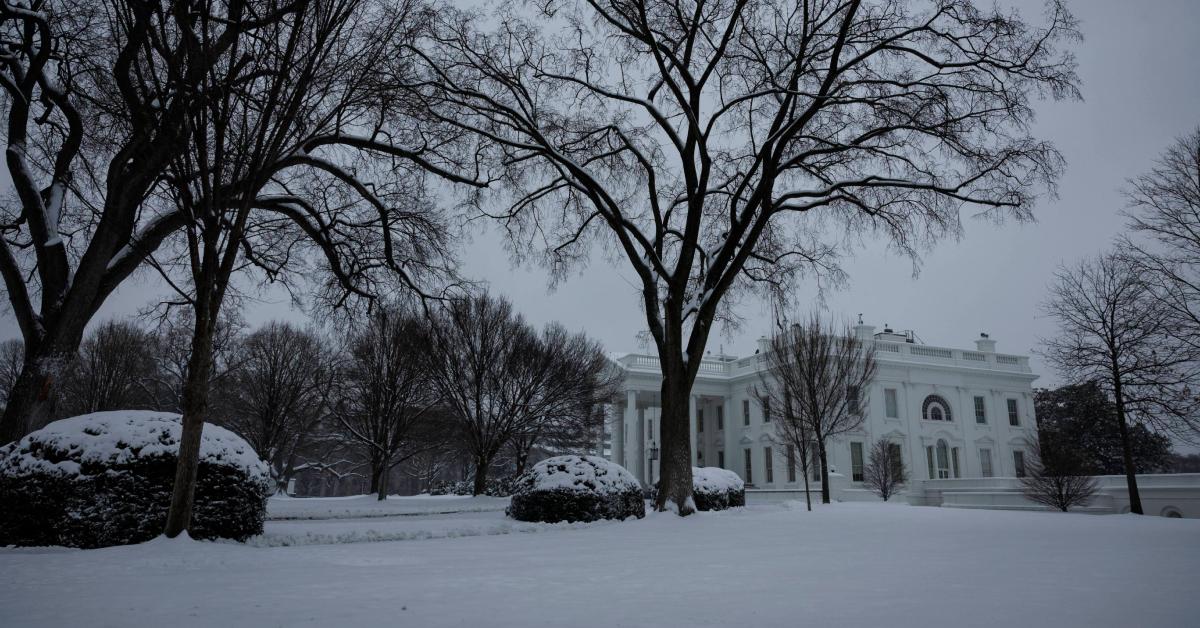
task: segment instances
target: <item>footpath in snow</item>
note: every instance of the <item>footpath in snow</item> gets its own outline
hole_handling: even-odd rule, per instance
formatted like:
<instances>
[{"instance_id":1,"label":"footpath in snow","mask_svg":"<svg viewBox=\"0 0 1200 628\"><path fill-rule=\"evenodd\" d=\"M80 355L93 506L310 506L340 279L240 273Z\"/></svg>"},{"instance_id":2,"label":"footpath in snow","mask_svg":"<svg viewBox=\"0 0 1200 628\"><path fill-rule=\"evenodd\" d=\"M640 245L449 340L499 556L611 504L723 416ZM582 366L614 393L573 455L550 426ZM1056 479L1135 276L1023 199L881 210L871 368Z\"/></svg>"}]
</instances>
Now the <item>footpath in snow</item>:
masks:
<instances>
[{"instance_id":1,"label":"footpath in snow","mask_svg":"<svg viewBox=\"0 0 1200 628\"><path fill-rule=\"evenodd\" d=\"M360 626L690 626L1089 627L1193 626L1200 617L1200 521L1150 517L939 509L886 504L834 504L809 513L800 508L764 506L683 518L653 513L645 519L580 526L543 526L538 534L505 534L408 541L268 547L160 539L143 545L85 551L57 549L0 549L0 626L334 626L341 628ZM326 521L274 521L269 526L370 526L395 521L459 522L462 526L505 522L500 511Z\"/></svg>"}]
</instances>

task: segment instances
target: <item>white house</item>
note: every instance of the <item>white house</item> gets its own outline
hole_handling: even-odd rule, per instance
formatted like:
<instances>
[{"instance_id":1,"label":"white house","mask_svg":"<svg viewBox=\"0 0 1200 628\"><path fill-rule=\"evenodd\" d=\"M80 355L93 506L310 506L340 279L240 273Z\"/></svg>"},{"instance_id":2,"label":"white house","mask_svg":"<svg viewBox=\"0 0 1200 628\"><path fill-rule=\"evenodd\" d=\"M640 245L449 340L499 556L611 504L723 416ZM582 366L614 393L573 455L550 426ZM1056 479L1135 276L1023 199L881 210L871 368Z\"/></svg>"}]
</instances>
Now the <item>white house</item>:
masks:
<instances>
[{"instance_id":1,"label":"white house","mask_svg":"<svg viewBox=\"0 0 1200 628\"><path fill-rule=\"evenodd\" d=\"M830 470L844 476L850 492L861 485L863 463L872 443L881 437L899 445L912 479L1012 477L1023 474L1028 440L1036 438L1032 389L1033 375L1026 356L995 353L995 342L982 333L973 350L939 347L918 343L911 332L900 334L886 328L881 332L860 322L853 332L877 347L877 374L863 401L868 407L861 429L828 443ZM752 391L765 374L768 342L763 338L755 355L740 358L721 355L705 359L691 393L691 436L696 466L716 466L737 471L751 488L766 492L803 490L803 478L787 447L773 440L773 424ZM649 484L658 478L657 446L659 438L661 373L656 355L630 354L616 360L626 373L625 392L613 415L611 457Z\"/></svg>"}]
</instances>

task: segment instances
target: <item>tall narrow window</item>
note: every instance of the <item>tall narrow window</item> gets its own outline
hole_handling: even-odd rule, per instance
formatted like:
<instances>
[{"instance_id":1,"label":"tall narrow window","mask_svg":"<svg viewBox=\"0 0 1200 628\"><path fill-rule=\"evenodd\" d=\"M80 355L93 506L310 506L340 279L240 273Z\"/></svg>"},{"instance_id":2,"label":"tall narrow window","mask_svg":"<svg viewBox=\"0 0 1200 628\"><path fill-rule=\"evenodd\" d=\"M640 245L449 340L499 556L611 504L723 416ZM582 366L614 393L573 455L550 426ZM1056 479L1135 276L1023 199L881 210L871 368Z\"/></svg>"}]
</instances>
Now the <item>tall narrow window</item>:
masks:
<instances>
[{"instance_id":1,"label":"tall narrow window","mask_svg":"<svg viewBox=\"0 0 1200 628\"><path fill-rule=\"evenodd\" d=\"M986 424L987 422L986 416L985 399L983 396L975 396L974 398L975 416L977 424Z\"/></svg>"},{"instance_id":2,"label":"tall narrow window","mask_svg":"<svg viewBox=\"0 0 1200 628\"><path fill-rule=\"evenodd\" d=\"M696 422L697 426L697 433L703 433L704 429L704 413L703 408L697 408Z\"/></svg>"},{"instance_id":3,"label":"tall narrow window","mask_svg":"<svg viewBox=\"0 0 1200 628\"><path fill-rule=\"evenodd\" d=\"M1024 453L1021 451L1017 450L1013 452L1015 471L1016 477L1020 478L1025 477L1026 473Z\"/></svg>"},{"instance_id":4,"label":"tall narrow window","mask_svg":"<svg viewBox=\"0 0 1200 628\"><path fill-rule=\"evenodd\" d=\"M950 477L949 452L949 448L945 440L939 439L936 446L937 475L938 479L946 479Z\"/></svg>"},{"instance_id":5,"label":"tall narrow window","mask_svg":"<svg viewBox=\"0 0 1200 628\"><path fill-rule=\"evenodd\" d=\"M653 439L653 419L647 419L647 439Z\"/></svg>"},{"instance_id":6,"label":"tall narrow window","mask_svg":"<svg viewBox=\"0 0 1200 628\"><path fill-rule=\"evenodd\" d=\"M1018 407L1018 403L1016 399L1011 399L1007 399L1007 407L1010 426L1020 426Z\"/></svg>"},{"instance_id":7,"label":"tall narrow window","mask_svg":"<svg viewBox=\"0 0 1200 628\"><path fill-rule=\"evenodd\" d=\"M888 443L888 449L890 453L890 459L893 465L894 474L898 477L902 474L903 464L902 450L900 445L895 443Z\"/></svg>"},{"instance_id":8,"label":"tall narrow window","mask_svg":"<svg viewBox=\"0 0 1200 628\"><path fill-rule=\"evenodd\" d=\"M859 482L863 482L864 476L863 443L859 442L850 442L852 470L852 481Z\"/></svg>"},{"instance_id":9,"label":"tall narrow window","mask_svg":"<svg viewBox=\"0 0 1200 628\"><path fill-rule=\"evenodd\" d=\"M764 447L764 472L765 482L769 484L773 482L773 464L772 447Z\"/></svg>"},{"instance_id":10,"label":"tall narrow window","mask_svg":"<svg viewBox=\"0 0 1200 628\"><path fill-rule=\"evenodd\" d=\"M860 403L860 392L858 386L847 386L846 396L847 394L847 408L849 413L855 415L859 415L861 410Z\"/></svg>"},{"instance_id":11,"label":"tall narrow window","mask_svg":"<svg viewBox=\"0 0 1200 628\"><path fill-rule=\"evenodd\" d=\"M787 445L787 482L792 483L797 482L796 469L796 453L794 445Z\"/></svg>"},{"instance_id":12,"label":"tall narrow window","mask_svg":"<svg viewBox=\"0 0 1200 628\"><path fill-rule=\"evenodd\" d=\"M954 478L961 478L959 456L959 448L955 447L951 449L951 456L953 475Z\"/></svg>"},{"instance_id":13,"label":"tall narrow window","mask_svg":"<svg viewBox=\"0 0 1200 628\"><path fill-rule=\"evenodd\" d=\"M721 432L724 428L723 405L718 405L716 408L716 417L717 425L716 429Z\"/></svg>"},{"instance_id":14,"label":"tall narrow window","mask_svg":"<svg viewBox=\"0 0 1200 628\"><path fill-rule=\"evenodd\" d=\"M888 418L899 418L898 411L897 389L888 388L884 390L885 398L885 416Z\"/></svg>"},{"instance_id":15,"label":"tall narrow window","mask_svg":"<svg viewBox=\"0 0 1200 628\"><path fill-rule=\"evenodd\" d=\"M722 449L717 452L718 462L718 467L724 469L725 467L725 453Z\"/></svg>"},{"instance_id":16,"label":"tall narrow window","mask_svg":"<svg viewBox=\"0 0 1200 628\"><path fill-rule=\"evenodd\" d=\"M928 474L929 479L935 479L934 454L934 450L933 446L927 446L926 449L927 458Z\"/></svg>"},{"instance_id":17,"label":"tall narrow window","mask_svg":"<svg viewBox=\"0 0 1200 628\"><path fill-rule=\"evenodd\" d=\"M751 449L746 449L744 449L744 465L745 463L744 482L747 484L753 484Z\"/></svg>"},{"instance_id":18,"label":"tall narrow window","mask_svg":"<svg viewBox=\"0 0 1200 628\"><path fill-rule=\"evenodd\" d=\"M765 423L771 421L771 412L769 399L762 399L763 418L763 422Z\"/></svg>"},{"instance_id":19,"label":"tall narrow window","mask_svg":"<svg viewBox=\"0 0 1200 628\"><path fill-rule=\"evenodd\" d=\"M993 477L993 471L991 453L990 448L981 448L979 452L980 453L981 467L981 473L982 477Z\"/></svg>"},{"instance_id":20,"label":"tall narrow window","mask_svg":"<svg viewBox=\"0 0 1200 628\"><path fill-rule=\"evenodd\" d=\"M812 452L810 459L811 477L813 481L820 481L822 477L820 463L818 444L815 440L810 443L810 452Z\"/></svg>"},{"instance_id":21,"label":"tall narrow window","mask_svg":"<svg viewBox=\"0 0 1200 628\"><path fill-rule=\"evenodd\" d=\"M747 398L747 400L743 400L743 409L744 425L749 427L750 423L750 402Z\"/></svg>"}]
</instances>

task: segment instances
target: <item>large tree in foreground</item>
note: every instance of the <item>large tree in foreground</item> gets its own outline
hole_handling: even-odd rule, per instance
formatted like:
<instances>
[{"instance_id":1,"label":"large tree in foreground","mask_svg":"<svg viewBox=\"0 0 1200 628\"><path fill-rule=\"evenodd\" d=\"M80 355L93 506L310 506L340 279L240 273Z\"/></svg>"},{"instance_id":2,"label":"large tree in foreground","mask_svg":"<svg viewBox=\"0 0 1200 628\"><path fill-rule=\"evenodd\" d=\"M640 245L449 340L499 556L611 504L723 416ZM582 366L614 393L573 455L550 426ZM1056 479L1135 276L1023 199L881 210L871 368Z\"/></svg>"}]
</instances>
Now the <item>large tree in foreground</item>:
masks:
<instances>
[{"instance_id":1,"label":"large tree in foreground","mask_svg":"<svg viewBox=\"0 0 1200 628\"><path fill-rule=\"evenodd\" d=\"M812 436L814 461L819 466L822 482L822 503L830 503L830 492L827 448L831 439L858 429L864 421L866 408L862 400L876 373L875 347L872 341L859 339L849 326L838 326L825 322L814 312L805 323L792 325L772 337L766 362L778 396L786 395L787 410L793 417L785 415L786 422L776 430L789 435L802 429Z\"/></svg>"},{"instance_id":2,"label":"large tree in foreground","mask_svg":"<svg viewBox=\"0 0 1200 628\"><path fill-rule=\"evenodd\" d=\"M1196 354L1190 343L1178 341L1170 332L1176 314L1158 297L1138 265L1125 256L1108 253L1059 270L1042 310L1058 324L1057 334L1043 340L1045 358L1069 381L1098 381L1115 406L1115 426L1120 436L1123 467L1127 482L1131 511L1142 515L1143 509L1138 491L1130 425L1140 423L1161 431L1178 431L1185 425L1176 418L1195 415L1197 401L1187 392L1186 383L1196 381Z\"/></svg>"},{"instance_id":3,"label":"large tree in foreground","mask_svg":"<svg viewBox=\"0 0 1200 628\"><path fill-rule=\"evenodd\" d=\"M564 272L597 244L630 264L662 368L662 486L656 508L675 502L680 514L692 513L688 397L712 330L738 297L752 290L786 292L804 272L837 272L833 254L861 234L881 235L898 251L914 255L923 243L959 232L963 207L993 217L1028 218L1038 191L1051 190L1063 164L1057 150L1030 134L1034 96L1078 97L1073 58L1059 46L1078 37L1075 20L1058 1L1047 2L1046 24L1034 27L1012 12L963 0L788 0L653 1L649 0L547 0L505 4L493 18L446 11L412 51L424 60L421 79L407 83L437 123L478 136L488 161L501 169L492 193L473 196L476 208L500 219L523 252L534 242L556 274Z\"/></svg>"}]
</instances>

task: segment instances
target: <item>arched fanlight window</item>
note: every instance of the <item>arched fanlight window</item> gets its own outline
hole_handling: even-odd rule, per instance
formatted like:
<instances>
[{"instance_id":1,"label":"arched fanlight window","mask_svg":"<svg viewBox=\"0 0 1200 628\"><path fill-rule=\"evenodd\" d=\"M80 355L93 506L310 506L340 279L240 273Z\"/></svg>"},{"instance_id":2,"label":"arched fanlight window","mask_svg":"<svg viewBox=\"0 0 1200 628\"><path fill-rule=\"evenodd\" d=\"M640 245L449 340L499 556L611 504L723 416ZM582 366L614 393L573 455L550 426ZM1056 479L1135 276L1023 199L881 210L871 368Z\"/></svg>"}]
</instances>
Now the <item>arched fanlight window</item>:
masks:
<instances>
[{"instance_id":1,"label":"arched fanlight window","mask_svg":"<svg viewBox=\"0 0 1200 628\"><path fill-rule=\"evenodd\" d=\"M952 414L949 404L945 399L938 395L928 395L923 402L922 415L925 420L940 421L952 421Z\"/></svg>"},{"instance_id":2,"label":"arched fanlight window","mask_svg":"<svg viewBox=\"0 0 1200 628\"><path fill-rule=\"evenodd\" d=\"M947 442L942 439L938 439L936 447L937 473L939 479L945 479L950 477L949 450Z\"/></svg>"}]
</instances>

